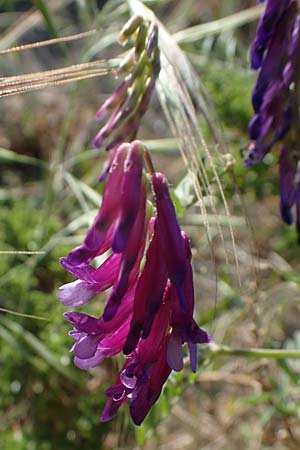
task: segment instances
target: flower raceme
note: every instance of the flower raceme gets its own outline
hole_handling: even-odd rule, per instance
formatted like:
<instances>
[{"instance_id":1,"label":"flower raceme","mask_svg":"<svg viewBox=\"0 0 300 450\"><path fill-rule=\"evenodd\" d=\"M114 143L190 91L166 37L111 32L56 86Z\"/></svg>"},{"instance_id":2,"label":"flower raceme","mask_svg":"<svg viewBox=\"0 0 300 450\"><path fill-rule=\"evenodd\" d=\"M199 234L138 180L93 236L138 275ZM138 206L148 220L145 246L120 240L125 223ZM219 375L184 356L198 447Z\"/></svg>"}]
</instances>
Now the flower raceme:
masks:
<instances>
[{"instance_id":1,"label":"flower raceme","mask_svg":"<svg viewBox=\"0 0 300 450\"><path fill-rule=\"evenodd\" d=\"M252 141L248 148L245 160L246 167L261 161L276 143L281 143L279 162L280 188L280 209L283 220L290 225L293 221L292 208L296 203L297 223L298 236L300 236L299 178L300 154L299 148L300 132L299 109L300 57L300 19L299 2L295 0L268 0L265 11L258 25L256 35L250 52L252 68L260 71L252 95L252 102L254 110L254 115L249 125L249 134Z\"/></svg>"},{"instance_id":2,"label":"flower raceme","mask_svg":"<svg viewBox=\"0 0 300 450\"><path fill-rule=\"evenodd\" d=\"M158 29L156 24L145 22L141 16L135 16L126 24L120 34L119 40L122 45L126 44L131 37L135 37L135 43L134 47L120 64L119 69L119 75L125 74L125 78L119 85L112 94L99 109L96 115L97 120L102 121L109 114L111 114L104 126L99 131L94 140L94 147L99 148L105 144L106 150L113 150L105 167L101 175L101 179L104 177L114 156L116 146L125 141L132 141L136 136L141 120L147 109L151 98L160 69L160 64L158 44Z\"/></svg>"},{"instance_id":3,"label":"flower raceme","mask_svg":"<svg viewBox=\"0 0 300 450\"><path fill-rule=\"evenodd\" d=\"M193 317L194 307L194 292L190 245L187 235L180 230L170 195L166 178L157 171L150 175L156 210L156 214L150 217L153 208L147 207L146 200L148 179L143 173L143 156L144 148L138 140L128 144L122 144L117 148L108 173L101 207L82 244L61 260L63 267L78 279L61 287L60 301L68 307L82 306L98 293L110 289L102 315L98 318L79 312L66 312L65 317L74 328L70 333L75 342L71 350L74 354L74 362L80 368L86 370L96 367L105 359L123 351L126 360L114 385L106 391L107 401L102 417L102 422L111 419L123 403L129 402L131 417L136 425L140 425L158 398L171 370L180 371L183 367L183 344L187 342L190 354L191 367L194 372L197 366L197 344L209 343L209 335L198 327ZM96 258L101 255L106 258L98 268L94 265Z\"/></svg>"}]
</instances>

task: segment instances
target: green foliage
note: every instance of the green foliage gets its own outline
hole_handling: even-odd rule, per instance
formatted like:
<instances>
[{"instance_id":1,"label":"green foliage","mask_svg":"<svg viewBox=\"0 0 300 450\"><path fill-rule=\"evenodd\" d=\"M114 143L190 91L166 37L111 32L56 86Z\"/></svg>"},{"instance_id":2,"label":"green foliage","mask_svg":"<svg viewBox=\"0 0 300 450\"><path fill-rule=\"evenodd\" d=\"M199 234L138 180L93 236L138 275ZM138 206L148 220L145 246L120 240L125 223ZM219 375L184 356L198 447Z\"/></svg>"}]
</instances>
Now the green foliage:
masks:
<instances>
[{"instance_id":1,"label":"green foliage","mask_svg":"<svg viewBox=\"0 0 300 450\"><path fill-rule=\"evenodd\" d=\"M72 341L67 333L69 328L62 316L65 309L57 300L57 285L62 284L69 278L59 266L58 257L70 248L59 247L46 255L27 255L5 254L0 257L0 306L21 313L28 313L43 317L45 321L0 314L0 335L1 345L0 360L1 372L0 401L1 421L0 425L1 445L6 449L51 449L55 446L61 449L80 449L88 444L97 448L103 428L98 422L104 400L102 389L88 387L88 379L92 383L93 377L73 367L69 351ZM25 198L9 202L0 208L1 235L0 248L8 250L32 249L37 250L43 246L51 236L62 228L63 224L57 215L45 220L45 211L39 208L36 199Z\"/></svg>"},{"instance_id":2,"label":"green foliage","mask_svg":"<svg viewBox=\"0 0 300 450\"><path fill-rule=\"evenodd\" d=\"M222 123L228 127L237 129L243 132L247 131L249 121L252 115L251 94L255 78L244 70L235 67L220 63L208 64L201 70L202 80L209 94L214 101L217 112Z\"/></svg>"}]
</instances>

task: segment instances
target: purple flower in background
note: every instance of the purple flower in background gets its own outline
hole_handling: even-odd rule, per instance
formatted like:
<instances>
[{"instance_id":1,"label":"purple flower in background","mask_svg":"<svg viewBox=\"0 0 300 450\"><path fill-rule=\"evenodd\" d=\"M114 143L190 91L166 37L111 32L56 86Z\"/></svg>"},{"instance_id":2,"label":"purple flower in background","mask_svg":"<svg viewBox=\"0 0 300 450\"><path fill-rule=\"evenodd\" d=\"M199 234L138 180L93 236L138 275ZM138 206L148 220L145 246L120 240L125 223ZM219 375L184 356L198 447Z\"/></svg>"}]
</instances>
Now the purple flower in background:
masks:
<instances>
[{"instance_id":1,"label":"purple flower in background","mask_svg":"<svg viewBox=\"0 0 300 450\"><path fill-rule=\"evenodd\" d=\"M260 70L257 81L252 94L252 101L255 114L249 125L249 134L254 143L250 146L244 163L249 166L262 160L276 142L284 138L292 124L292 95L290 91L290 83L286 84L287 78L284 74L289 65L290 53L294 45L293 32L297 26L297 2L283 0L279 1L269 0L262 18L258 26L256 37L251 50L252 67ZM291 83L294 78L290 75Z\"/></svg>"},{"instance_id":2,"label":"purple flower in background","mask_svg":"<svg viewBox=\"0 0 300 450\"><path fill-rule=\"evenodd\" d=\"M298 206L299 189L298 174L298 163L300 156L296 149L298 148L300 137L299 106L300 59L300 19L299 6L297 0L268 0L264 13L258 25L256 36L251 48L251 67L260 71L252 95L252 102L255 113L249 125L249 135L252 141L248 147L245 162L246 167L261 161L278 142L282 143L279 161L280 181L280 209L283 220L290 225L293 221L292 206L296 203L297 215L297 230L300 234Z\"/></svg>"},{"instance_id":3,"label":"purple flower in background","mask_svg":"<svg viewBox=\"0 0 300 450\"><path fill-rule=\"evenodd\" d=\"M283 220L288 224L293 223L292 208L295 203L296 206L296 217L297 215L296 226L299 237L300 235L300 157L299 152L293 152L290 148L283 146L280 153L279 165L280 183L280 209Z\"/></svg>"}]
</instances>

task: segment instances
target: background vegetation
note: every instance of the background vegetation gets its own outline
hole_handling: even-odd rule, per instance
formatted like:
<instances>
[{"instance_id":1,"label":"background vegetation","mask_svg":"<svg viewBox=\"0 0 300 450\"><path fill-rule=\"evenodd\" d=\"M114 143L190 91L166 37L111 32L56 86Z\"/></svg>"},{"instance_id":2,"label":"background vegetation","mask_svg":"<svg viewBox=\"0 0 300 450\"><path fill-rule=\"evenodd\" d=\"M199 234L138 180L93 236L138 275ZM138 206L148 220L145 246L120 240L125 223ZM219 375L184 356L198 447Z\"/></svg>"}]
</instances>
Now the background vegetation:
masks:
<instances>
[{"instance_id":1,"label":"background vegetation","mask_svg":"<svg viewBox=\"0 0 300 450\"><path fill-rule=\"evenodd\" d=\"M180 375L172 374L162 397L142 427L136 429L130 422L125 408L112 423L100 424L99 418L105 400L103 393L114 378L121 360L108 361L88 374L74 367L69 352L72 342L68 334L69 326L61 317L65 309L57 300L57 287L73 279L59 266L58 259L80 242L101 201L101 186L96 183L105 156L103 151L91 150L91 141L97 130L95 111L116 85L113 74L19 95L4 97L0 99L0 204L0 370L0 448L6 450L96 450L100 449L223 450L298 450L300 445L300 417L299 362L295 360L242 357L203 353L198 373L192 375L188 367ZM178 141L172 135L157 98L153 99L139 135L153 152L155 165L168 176L174 189L174 197L183 228L189 232L193 247L198 321L212 334L216 343L241 348L300 348L299 255L295 230L281 224L278 209L278 184L276 151L260 165L250 170L243 167L239 149L247 143L247 125L252 113L250 98L255 75L248 70L248 50L259 14L254 0L209 1L193 0L146 0L145 4L153 10L191 61L213 103L223 129L219 131L225 151L215 159L219 175L229 204L239 270L236 266L226 212L212 173L207 169L217 210L204 218L194 197L178 148ZM119 30L129 16L127 2L112 0L108 2L90 0L32 1L0 0L0 50L18 45L69 35L97 28L97 32L83 39L9 54L0 53L1 76L5 77L53 69L98 59L118 58L123 51L116 41ZM89 306L91 315L100 313L104 298L100 298ZM204 223L209 222L211 240L208 244ZM214 146L204 123L203 130L209 145ZM245 17L231 15L245 10ZM216 20L213 29L206 25Z\"/></svg>"}]
</instances>

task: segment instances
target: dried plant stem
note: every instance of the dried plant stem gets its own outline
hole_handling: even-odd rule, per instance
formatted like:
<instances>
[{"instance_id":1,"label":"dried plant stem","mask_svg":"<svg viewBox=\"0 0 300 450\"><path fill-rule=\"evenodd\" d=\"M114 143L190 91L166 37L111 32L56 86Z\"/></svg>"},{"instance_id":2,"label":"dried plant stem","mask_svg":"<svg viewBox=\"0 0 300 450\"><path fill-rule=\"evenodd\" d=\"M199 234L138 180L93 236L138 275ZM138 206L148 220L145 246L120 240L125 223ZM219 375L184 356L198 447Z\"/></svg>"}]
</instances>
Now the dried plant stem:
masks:
<instances>
[{"instance_id":1,"label":"dried plant stem","mask_svg":"<svg viewBox=\"0 0 300 450\"><path fill-rule=\"evenodd\" d=\"M22 51L33 49L56 44L68 42L92 36L100 31L97 29L93 29L88 31L79 33L72 35L41 41L28 44L21 45L5 49L0 51L0 56Z\"/></svg>"}]
</instances>

